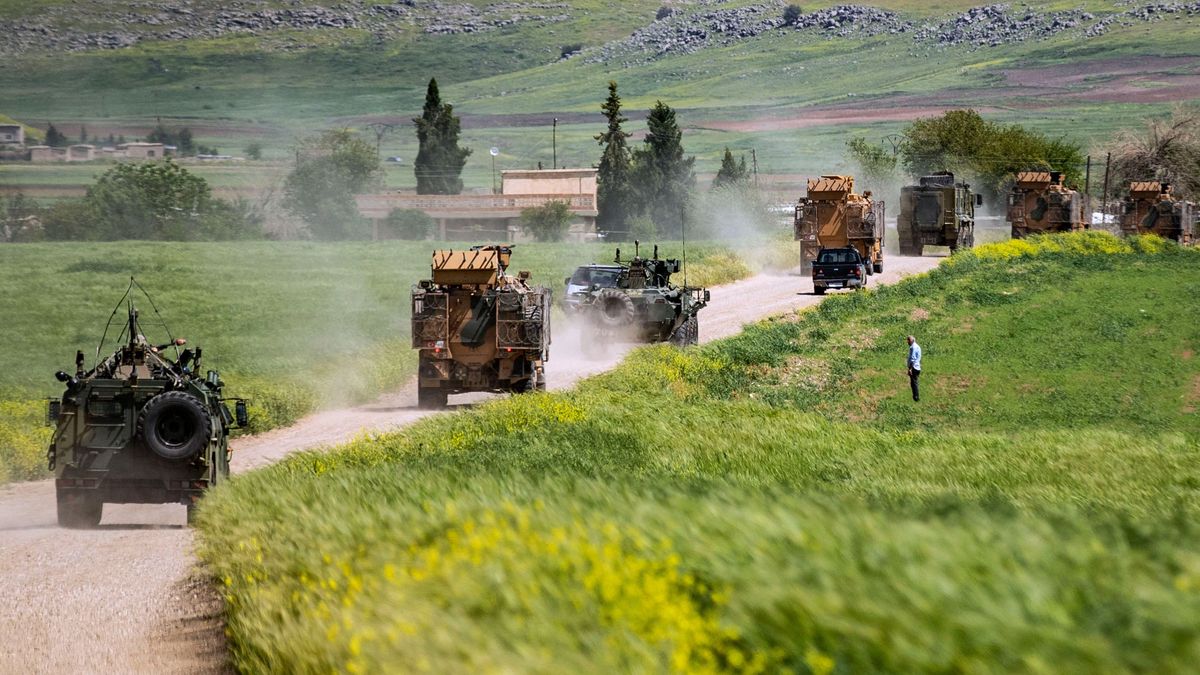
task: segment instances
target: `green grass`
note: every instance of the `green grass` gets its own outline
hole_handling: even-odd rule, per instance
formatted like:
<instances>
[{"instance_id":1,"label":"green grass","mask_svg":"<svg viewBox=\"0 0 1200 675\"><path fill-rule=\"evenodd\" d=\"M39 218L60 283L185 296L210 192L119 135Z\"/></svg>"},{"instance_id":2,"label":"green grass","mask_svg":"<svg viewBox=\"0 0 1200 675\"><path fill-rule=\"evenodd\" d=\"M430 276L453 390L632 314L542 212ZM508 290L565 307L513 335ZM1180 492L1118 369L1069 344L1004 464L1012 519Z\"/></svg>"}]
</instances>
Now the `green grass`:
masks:
<instances>
[{"instance_id":1,"label":"green grass","mask_svg":"<svg viewBox=\"0 0 1200 675\"><path fill-rule=\"evenodd\" d=\"M645 348L613 372L591 379L572 392L507 399L326 452L309 452L237 479L212 494L201 509L202 556L225 593L234 665L249 672L520 670L524 672L1190 672L1200 651L1200 551L1195 523L1200 512L1199 337L1194 322L1200 277L1197 254L1149 238L1126 243L1092 234L986 246L893 287L831 298L815 310L758 324L734 338L693 349ZM919 406L905 400L902 335L912 332L925 344L926 394Z\"/></svg>"},{"instance_id":2,"label":"green grass","mask_svg":"<svg viewBox=\"0 0 1200 675\"><path fill-rule=\"evenodd\" d=\"M415 370L415 355L409 344L409 295L412 283L428 276L430 250L444 245L433 242L392 242L327 244L263 242L165 244L130 242L94 244L43 244L0 247L0 406L10 401L14 407L0 419L0 481L40 475L44 450L34 453L28 448L45 446L39 399L62 393L52 373L72 367L75 349L83 350L91 366L107 320L132 275L147 289L174 336L183 336L205 349L205 366L220 370L231 395L250 397L254 431L286 424L317 408L363 401L406 382ZM534 280L560 292L562 279L578 264L611 259L612 246L604 244L518 244L512 263L519 269L530 269ZM717 283L750 275L751 269L723 245L694 243L689 248L694 283ZM150 306L140 297L138 301L150 339L166 341ZM119 315L108 337L107 352L121 327ZM664 241L662 255L677 255L678 245Z\"/></svg>"}]
</instances>

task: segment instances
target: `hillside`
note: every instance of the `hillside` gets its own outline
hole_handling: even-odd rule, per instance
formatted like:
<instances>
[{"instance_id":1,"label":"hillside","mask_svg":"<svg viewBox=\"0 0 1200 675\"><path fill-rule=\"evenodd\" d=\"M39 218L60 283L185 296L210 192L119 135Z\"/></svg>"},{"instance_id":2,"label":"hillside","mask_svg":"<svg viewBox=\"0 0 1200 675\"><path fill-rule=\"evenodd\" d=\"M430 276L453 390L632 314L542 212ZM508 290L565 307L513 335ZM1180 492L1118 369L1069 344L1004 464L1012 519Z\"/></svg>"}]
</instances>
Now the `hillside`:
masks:
<instances>
[{"instance_id":1,"label":"hillside","mask_svg":"<svg viewBox=\"0 0 1200 675\"><path fill-rule=\"evenodd\" d=\"M601 2L582 0L547 3L280 3L263 0L241 3L131 4L100 0L25 3L7 0L0 8L9 30L0 31L0 50L9 65L0 75L3 113L41 126L50 120L73 134L84 124L92 135L143 135L157 118L195 128L198 141L237 152L251 139L266 142L268 157L283 158L295 136L317 128L378 122L405 123L419 108L428 77L439 77L443 94L463 116L469 145L502 148L501 167L526 167L552 159L548 124L559 117L559 158L564 163L592 164L600 103L607 80L617 79L633 117L660 98L679 108L701 171L715 171L723 147L758 148L762 173L811 173L839 163L846 133L865 132L880 138L914 117L965 104L1089 144L1134 117L1163 111L1168 103L1200 97L1196 68L1200 60L1200 6L1195 3L1053 3L1032 8L959 2L916 3L901 0L865 6L804 3L805 13L792 25L782 25L783 2ZM415 155L411 133L398 132L384 138L385 154ZM477 152L467 168L473 182L484 185L489 169L487 153ZM660 7L674 13L656 21Z\"/></svg>"},{"instance_id":2,"label":"hillside","mask_svg":"<svg viewBox=\"0 0 1200 675\"><path fill-rule=\"evenodd\" d=\"M1091 234L985 246L952 259L933 272L889 288L830 298L819 309L759 324L738 337L682 352L665 347L640 350L621 367L570 392L499 401L327 452L301 455L217 489L202 508L203 556L225 593L234 664L245 670L621 672L1189 672L1200 652L1200 552L1194 524L1200 509L1200 382L1197 253L1157 241ZM927 392L919 406L905 399L902 337L915 332L925 346Z\"/></svg>"}]
</instances>

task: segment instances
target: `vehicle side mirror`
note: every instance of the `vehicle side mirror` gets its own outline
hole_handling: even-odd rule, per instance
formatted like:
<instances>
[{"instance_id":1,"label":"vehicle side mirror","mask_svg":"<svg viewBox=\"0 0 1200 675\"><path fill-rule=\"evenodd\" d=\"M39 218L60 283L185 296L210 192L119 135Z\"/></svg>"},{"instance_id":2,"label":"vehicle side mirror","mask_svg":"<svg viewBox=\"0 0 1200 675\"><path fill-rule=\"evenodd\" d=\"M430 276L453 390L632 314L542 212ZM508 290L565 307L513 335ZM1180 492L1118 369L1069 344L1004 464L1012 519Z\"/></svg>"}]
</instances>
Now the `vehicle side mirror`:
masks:
<instances>
[{"instance_id":1,"label":"vehicle side mirror","mask_svg":"<svg viewBox=\"0 0 1200 675\"><path fill-rule=\"evenodd\" d=\"M983 198L982 194L976 194L975 197L975 205L978 206L983 206Z\"/></svg>"},{"instance_id":2,"label":"vehicle side mirror","mask_svg":"<svg viewBox=\"0 0 1200 675\"><path fill-rule=\"evenodd\" d=\"M249 423L247 404L245 400L237 400L235 404L235 419L238 427L243 428L247 427Z\"/></svg>"},{"instance_id":3,"label":"vehicle side mirror","mask_svg":"<svg viewBox=\"0 0 1200 675\"><path fill-rule=\"evenodd\" d=\"M565 279L564 277L564 283L565 285L569 285L570 283L570 277L566 277Z\"/></svg>"},{"instance_id":4,"label":"vehicle side mirror","mask_svg":"<svg viewBox=\"0 0 1200 675\"><path fill-rule=\"evenodd\" d=\"M50 399L47 404L46 423L48 426L56 423L61 414L61 401L56 399Z\"/></svg>"},{"instance_id":5,"label":"vehicle side mirror","mask_svg":"<svg viewBox=\"0 0 1200 675\"><path fill-rule=\"evenodd\" d=\"M711 297L711 295L710 291L706 289L704 292L704 299L706 302L710 301Z\"/></svg>"}]
</instances>

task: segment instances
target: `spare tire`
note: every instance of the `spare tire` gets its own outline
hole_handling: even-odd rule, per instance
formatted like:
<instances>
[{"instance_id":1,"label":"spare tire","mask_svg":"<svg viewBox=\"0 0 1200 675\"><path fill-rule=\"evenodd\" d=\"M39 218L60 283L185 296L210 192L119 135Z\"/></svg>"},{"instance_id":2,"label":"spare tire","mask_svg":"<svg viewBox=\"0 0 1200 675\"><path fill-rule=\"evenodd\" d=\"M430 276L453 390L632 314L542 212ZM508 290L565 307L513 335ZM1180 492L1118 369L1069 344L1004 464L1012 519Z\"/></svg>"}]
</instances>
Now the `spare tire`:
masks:
<instances>
[{"instance_id":1,"label":"spare tire","mask_svg":"<svg viewBox=\"0 0 1200 675\"><path fill-rule=\"evenodd\" d=\"M621 328L629 326L633 323L636 317L636 309L632 298L618 289L606 288L599 291L595 305L595 312L596 318L601 325L611 328Z\"/></svg>"},{"instance_id":2,"label":"spare tire","mask_svg":"<svg viewBox=\"0 0 1200 675\"><path fill-rule=\"evenodd\" d=\"M164 459L178 461L190 459L206 447L211 429L211 419L208 411L199 399L192 395L181 391L168 391L155 396L145 405L139 418L139 430L147 446L153 452Z\"/></svg>"}]
</instances>

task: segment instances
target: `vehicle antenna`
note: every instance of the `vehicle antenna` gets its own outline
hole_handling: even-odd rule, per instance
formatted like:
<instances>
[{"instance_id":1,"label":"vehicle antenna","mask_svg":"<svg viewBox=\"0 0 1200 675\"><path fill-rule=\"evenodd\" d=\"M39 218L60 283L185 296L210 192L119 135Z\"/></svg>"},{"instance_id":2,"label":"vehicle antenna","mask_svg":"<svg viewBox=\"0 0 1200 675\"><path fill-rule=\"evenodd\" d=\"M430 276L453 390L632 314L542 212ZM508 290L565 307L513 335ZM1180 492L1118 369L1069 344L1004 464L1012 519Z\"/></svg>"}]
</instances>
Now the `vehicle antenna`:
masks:
<instances>
[{"instance_id":1,"label":"vehicle antenna","mask_svg":"<svg viewBox=\"0 0 1200 675\"><path fill-rule=\"evenodd\" d=\"M125 301L133 287L133 279L131 276L130 284L125 293L117 302L109 318L96 351L96 359L94 367L99 365L100 355L111 323L117 312Z\"/></svg>"},{"instance_id":2,"label":"vehicle antenna","mask_svg":"<svg viewBox=\"0 0 1200 675\"><path fill-rule=\"evenodd\" d=\"M152 308L155 314L159 319L162 326L167 334L170 344L174 347L177 361L180 355L179 346L176 342L165 320L162 316L149 293L131 277L131 284L135 285L146 297Z\"/></svg>"}]
</instances>

